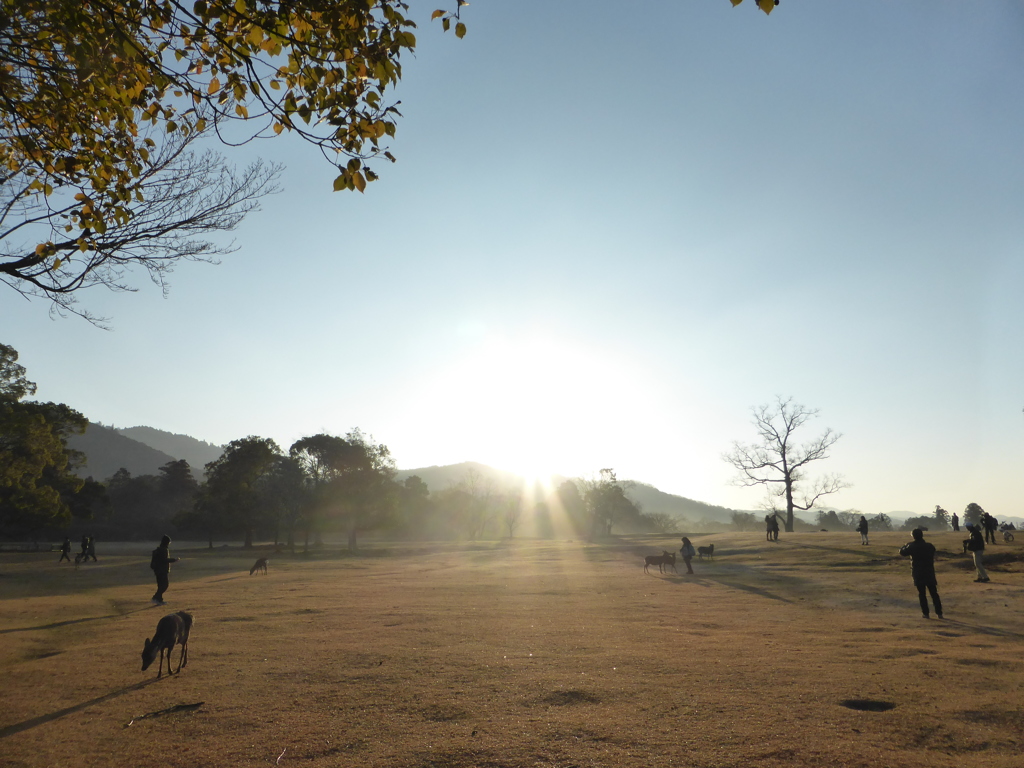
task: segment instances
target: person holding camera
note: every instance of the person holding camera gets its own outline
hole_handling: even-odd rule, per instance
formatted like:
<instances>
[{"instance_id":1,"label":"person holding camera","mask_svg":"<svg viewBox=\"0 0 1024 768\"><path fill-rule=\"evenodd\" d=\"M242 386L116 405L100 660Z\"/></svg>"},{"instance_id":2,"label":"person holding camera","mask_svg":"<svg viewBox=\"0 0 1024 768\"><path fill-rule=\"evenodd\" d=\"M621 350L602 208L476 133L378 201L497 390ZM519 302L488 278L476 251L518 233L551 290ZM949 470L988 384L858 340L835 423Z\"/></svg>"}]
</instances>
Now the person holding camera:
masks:
<instances>
[{"instance_id":1,"label":"person holding camera","mask_svg":"<svg viewBox=\"0 0 1024 768\"><path fill-rule=\"evenodd\" d=\"M983 554L985 547L985 542L980 525L976 524L972 525L968 524L967 529L970 533L970 537L965 544L966 550L972 553L977 575L975 582L987 582L990 580L983 566Z\"/></svg>"}]
</instances>

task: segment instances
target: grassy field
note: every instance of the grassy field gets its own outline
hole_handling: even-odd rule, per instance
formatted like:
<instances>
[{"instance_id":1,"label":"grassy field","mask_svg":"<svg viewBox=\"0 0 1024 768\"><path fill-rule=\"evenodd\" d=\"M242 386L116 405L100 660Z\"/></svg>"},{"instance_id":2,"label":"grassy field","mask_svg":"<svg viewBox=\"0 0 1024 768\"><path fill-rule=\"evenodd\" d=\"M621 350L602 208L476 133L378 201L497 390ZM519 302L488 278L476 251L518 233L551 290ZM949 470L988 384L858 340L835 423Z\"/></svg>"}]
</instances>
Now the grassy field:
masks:
<instances>
[{"instance_id":1,"label":"grassy field","mask_svg":"<svg viewBox=\"0 0 1024 768\"><path fill-rule=\"evenodd\" d=\"M76 569L56 564L57 554L0 554L0 765L7 766L478 766L490 768L617 766L727 767L768 766L1021 766L1024 762L1024 570L1022 542L988 548L991 582L977 585L956 533L928 535L941 551L937 567L946 620L922 619L907 562L895 554L909 534L873 533L871 546L860 546L857 533L785 533L776 545L751 532L694 537L694 545L716 543L715 560L695 563L696 575L643 573L643 555L678 549L678 537L627 537L600 544L525 540L458 545L373 543L363 554L271 555L269 576L248 576L258 551L178 549L166 607L153 607L147 546ZM156 667L140 672L142 644L163 614L182 609L195 613L189 665L178 675L156 680Z\"/></svg>"}]
</instances>

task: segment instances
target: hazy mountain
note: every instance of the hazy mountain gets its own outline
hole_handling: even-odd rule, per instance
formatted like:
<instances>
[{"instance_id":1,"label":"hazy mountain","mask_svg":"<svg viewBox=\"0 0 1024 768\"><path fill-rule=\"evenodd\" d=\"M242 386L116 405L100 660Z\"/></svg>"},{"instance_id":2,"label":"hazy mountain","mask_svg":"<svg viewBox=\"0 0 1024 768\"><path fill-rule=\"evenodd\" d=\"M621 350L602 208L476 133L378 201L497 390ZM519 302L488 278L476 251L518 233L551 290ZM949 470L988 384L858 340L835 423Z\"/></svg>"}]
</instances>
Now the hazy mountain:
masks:
<instances>
[{"instance_id":1,"label":"hazy mountain","mask_svg":"<svg viewBox=\"0 0 1024 768\"><path fill-rule=\"evenodd\" d=\"M158 474L159 467L177 458L122 434L112 428L90 422L84 434L70 437L68 441L69 447L82 452L86 458L86 464L75 471L80 477L92 476L96 480L105 481L121 468L125 468L134 476L145 474Z\"/></svg>"},{"instance_id":2,"label":"hazy mountain","mask_svg":"<svg viewBox=\"0 0 1024 768\"><path fill-rule=\"evenodd\" d=\"M626 494L631 500L640 504L644 513L651 514L666 514L678 517L684 517L692 521L710 520L718 522L730 523L733 512L747 510L734 510L697 501L684 497L664 492L649 484L633 481L627 489Z\"/></svg>"},{"instance_id":3,"label":"hazy mountain","mask_svg":"<svg viewBox=\"0 0 1024 768\"><path fill-rule=\"evenodd\" d=\"M196 472L201 474L206 464L219 458L223 452L223 446L218 446L187 435L172 433L146 426L136 426L128 428L117 428L119 433L178 459L185 459Z\"/></svg>"},{"instance_id":4,"label":"hazy mountain","mask_svg":"<svg viewBox=\"0 0 1024 768\"><path fill-rule=\"evenodd\" d=\"M413 475L419 476L427 485L431 493L442 490L465 480L470 471L476 471L483 481L491 481L497 490L503 490L511 488L520 488L523 482L522 478L512 473L499 470L477 462L464 462L456 464L405 470L399 470L396 475L396 479L400 482Z\"/></svg>"},{"instance_id":5,"label":"hazy mountain","mask_svg":"<svg viewBox=\"0 0 1024 768\"><path fill-rule=\"evenodd\" d=\"M712 505L663 492L651 485L635 481L628 484L626 495L634 501L640 503L645 513L663 513L678 517L685 517L692 521L710 520L718 522L729 522L734 510ZM464 462L459 464L402 470L397 473L397 480L402 481L409 476L417 475L425 482L432 493L441 490L465 480L469 471L475 470L482 480L491 480L496 490L519 489L523 484L523 477L475 462ZM551 478L552 487L556 487L567 478L556 476Z\"/></svg>"}]
</instances>

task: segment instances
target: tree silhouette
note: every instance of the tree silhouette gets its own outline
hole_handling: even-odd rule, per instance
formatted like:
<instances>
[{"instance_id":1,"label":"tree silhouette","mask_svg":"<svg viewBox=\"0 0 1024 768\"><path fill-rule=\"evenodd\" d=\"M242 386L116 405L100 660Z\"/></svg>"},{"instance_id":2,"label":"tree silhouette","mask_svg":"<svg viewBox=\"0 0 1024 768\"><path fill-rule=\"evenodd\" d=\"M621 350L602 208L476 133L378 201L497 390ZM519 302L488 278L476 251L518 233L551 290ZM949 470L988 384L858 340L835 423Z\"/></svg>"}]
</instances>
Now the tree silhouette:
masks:
<instances>
[{"instance_id":1,"label":"tree silhouette","mask_svg":"<svg viewBox=\"0 0 1024 768\"><path fill-rule=\"evenodd\" d=\"M828 428L818 437L802 445L796 445L794 434L819 412L793 402L792 398L783 399L777 396L774 404L758 406L753 409L753 422L760 441L751 445L734 442L732 450L723 455L723 459L738 471L734 484L743 487L765 485L768 491L767 510L785 513L784 525L787 532L793 532L794 510L811 510L820 498L835 493L848 486L839 475L825 476L811 483L806 477L806 468L811 464L828 458L830 449L842 436ZM781 498L784 506L780 510L778 502Z\"/></svg>"}]
</instances>

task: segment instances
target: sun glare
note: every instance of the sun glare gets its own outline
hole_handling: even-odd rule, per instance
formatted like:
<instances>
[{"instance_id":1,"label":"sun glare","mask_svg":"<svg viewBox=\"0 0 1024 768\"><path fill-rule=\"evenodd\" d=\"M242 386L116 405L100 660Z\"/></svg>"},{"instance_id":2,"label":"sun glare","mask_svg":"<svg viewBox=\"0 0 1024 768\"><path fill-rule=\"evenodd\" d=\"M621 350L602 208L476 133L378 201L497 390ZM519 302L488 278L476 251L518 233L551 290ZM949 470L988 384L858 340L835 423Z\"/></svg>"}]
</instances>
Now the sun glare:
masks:
<instances>
[{"instance_id":1,"label":"sun glare","mask_svg":"<svg viewBox=\"0 0 1024 768\"><path fill-rule=\"evenodd\" d=\"M650 398L626 361L616 360L587 349L548 338L520 340L489 339L457 363L438 373L424 390L431 408L443 411L447 437L465 445L473 459L523 476L529 484L548 482L551 475L575 475L608 465L608 444L616 440L616 424L649 410Z\"/></svg>"}]
</instances>

